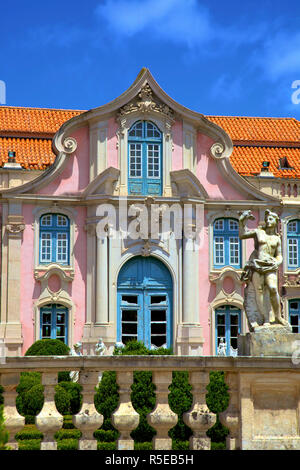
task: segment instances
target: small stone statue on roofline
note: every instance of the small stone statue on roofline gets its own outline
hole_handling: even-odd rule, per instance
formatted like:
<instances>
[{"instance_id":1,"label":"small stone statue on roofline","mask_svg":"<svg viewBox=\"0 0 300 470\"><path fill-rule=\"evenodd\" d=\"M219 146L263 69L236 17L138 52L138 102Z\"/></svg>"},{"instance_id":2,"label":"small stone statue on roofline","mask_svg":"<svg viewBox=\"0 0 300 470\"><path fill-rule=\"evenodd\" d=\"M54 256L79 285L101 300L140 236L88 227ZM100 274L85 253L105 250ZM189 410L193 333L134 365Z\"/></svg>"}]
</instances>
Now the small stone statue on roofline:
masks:
<instances>
[{"instance_id":1,"label":"small stone statue on roofline","mask_svg":"<svg viewBox=\"0 0 300 470\"><path fill-rule=\"evenodd\" d=\"M259 226L253 230L246 227L247 220L255 219L250 209L240 213L239 224L239 235L240 239L254 238L254 242L255 248L245 266L241 276L241 280L246 282L244 305L248 321L250 331L254 331L258 326L270 327L272 323L290 328L289 323L281 316L281 305L278 287L278 269L282 261L281 240L280 236L277 232L277 227L279 218L277 214L267 209L265 212L265 222L263 226Z\"/></svg>"}]
</instances>

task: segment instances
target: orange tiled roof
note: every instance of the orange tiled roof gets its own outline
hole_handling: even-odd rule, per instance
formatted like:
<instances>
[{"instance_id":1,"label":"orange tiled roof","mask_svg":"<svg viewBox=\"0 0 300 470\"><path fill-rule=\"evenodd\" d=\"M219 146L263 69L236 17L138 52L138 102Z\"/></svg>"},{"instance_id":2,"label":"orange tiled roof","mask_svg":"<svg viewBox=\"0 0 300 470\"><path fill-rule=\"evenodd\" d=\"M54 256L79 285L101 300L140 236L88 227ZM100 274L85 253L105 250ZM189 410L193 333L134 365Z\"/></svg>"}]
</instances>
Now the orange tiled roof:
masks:
<instances>
[{"instance_id":1,"label":"orange tiled roof","mask_svg":"<svg viewBox=\"0 0 300 470\"><path fill-rule=\"evenodd\" d=\"M229 134L234 144L234 149L231 159L232 164L236 171L244 176L252 176L260 172L263 161L270 161L270 171L277 177L300 178L300 122L293 118L269 118L222 116L207 116L207 118L221 127ZM63 123L71 118L84 112L80 110L72 110L0 106L0 167L7 161L8 150L16 151L16 160L26 169L35 169L44 170L54 162L55 157L51 148L51 138ZM279 170L279 160L278 159L286 156L290 165L295 170Z\"/></svg>"},{"instance_id":2,"label":"orange tiled roof","mask_svg":"<svg viewBox=\"0 0 300 470\"><path fill-rule=\"evenodd\" d=\"M251 117L217 116L207 116L207 118L221 127L227 132L235 143L265 143L281 145L288 144L298 144L300 147L300 122L293 118L269 118Z\"/></svg>"},{"instance_id":3,"label":"orange tiled roof","mask_svg":"<svg viewBox=\"0 0 300 470\"><path fill-rule=\"evenodd\" d=\"M0 135L9 135L11 136L23 134L27 136L34 135L52 136L60 127L64 122L77 115L85 111L73 110L52 109L40 108L32 108L16 107L0 106Z\"/></svg>"}]
</instances>

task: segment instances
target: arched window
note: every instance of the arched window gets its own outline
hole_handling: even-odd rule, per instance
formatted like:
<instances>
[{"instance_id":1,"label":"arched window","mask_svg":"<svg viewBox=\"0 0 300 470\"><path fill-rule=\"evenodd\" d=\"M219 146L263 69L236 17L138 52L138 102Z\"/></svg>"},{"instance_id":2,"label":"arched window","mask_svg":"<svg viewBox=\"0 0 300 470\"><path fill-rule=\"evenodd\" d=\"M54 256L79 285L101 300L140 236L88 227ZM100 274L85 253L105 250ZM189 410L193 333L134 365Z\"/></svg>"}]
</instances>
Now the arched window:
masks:
<instances>
[{"instance_id":1,"label":"arched window","mask_svg":"<svg viewBox=\"0 0 300 470\"><path fill-rule=\"evenodd\" d=\"M161 195L162 191L162 135L156 125L149 121L137 121L130 129L128 133L128 190L129 194L146 195Z\"/></svg>"},{"instance_id":2,"label":"arched window","mask_svg":"<svg viewBox=\"0 0 300 470\"><path fill-rule=\"evenodd\" d=\"M214 221L213 236L214 241L213 246L214 268L221 268L225 266L232 266L236 268L241 268L241 242L239 238L239 228L237 220L229 218L221 218Z\"/></svg>"},{"instance_id":3,"label":"arched window","mask_svg":"<svg viewBox=\"0 0 300 470\"><path fill-rule=\"evenodd\" d=\"M40 339L58 339L62 341L66 344L68 343L68 309L61 305L55 304L51 304L45 306L40 309Z\"/></svg>"},{"instance_id":4,"label":"arched window","mask_svg":"<svg viewBox=\"0 0 300 470\"><path fill-rule=\"evenodd\" d=\"M222 350L221 342L224 346L225 352L227 356L237 356L237 339L240 332L241 326L241 310L234 306L227 305L218 307L215 312L215 323L216 345L216 354L221 354L220 348Z\"/></svg>"},{"instance_id":5,"label":"arched window","mask_svg":"<svg viewBox=\"0 0 300 470\"><path fill-rule=\"evenodd\" d=\"M292 327L292 332L295 333L300 333L300 299L293 299L289 301L289 320Z\"/></svg>"},{"instance_id":6,"label":"arched window","mask_svg":"<svg viewBox=\"0 0 300 470\"><path fill-rule=\"evenodd\" d=\"M300 265L300 220L293 220L288 223L287 228L287 240L288 254L287 252L288 258L288 268L298 268Z\"/></svg>"},{"instance_id":7,"label":"arched window","mask_svg":"<svg viewBox=\"0 0 300 470\"><path fill-rule=\"evenodd\" d=\"M51 214L42 215L40 219L39 235L40 239L39 244L39 254L40 264L48 264L52 262L60 264L68 265L70 258L69 248L70 242L70 223L67 216L60 214Z\"/></svg>"}]
</instances>

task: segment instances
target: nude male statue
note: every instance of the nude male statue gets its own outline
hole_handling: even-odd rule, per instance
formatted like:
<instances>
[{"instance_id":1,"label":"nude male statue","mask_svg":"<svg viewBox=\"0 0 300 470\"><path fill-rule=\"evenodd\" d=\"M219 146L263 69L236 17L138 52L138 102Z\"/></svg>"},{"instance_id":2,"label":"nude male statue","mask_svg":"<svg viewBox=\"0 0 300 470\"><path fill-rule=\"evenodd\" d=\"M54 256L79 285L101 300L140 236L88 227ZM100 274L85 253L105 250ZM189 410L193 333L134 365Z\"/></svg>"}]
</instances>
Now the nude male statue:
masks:
<instances>
[{"instance_id":1,"label":"nude male statue","mask_svg":"<svg viewBox=\"0 0 300 470\"><path fill-rule=\"evenodd\" d=\"M277 226L279 219L277 214L267 209L265 212L265 225L251 230L246 227L247 220L254 218L250 210L244 212L240 215L239 222L239 235L240 239L254 238L255 250L254 250L245 266L241 279L245 281L252 281L255 291L256 304L264 326L268 326L272 323L278 323L285 326L289 324L281 316L281 307L280 298L278 290L278 269L282 261L281 239L277 231ZM269 294L271 306L271 311L267 311L264 300L266 290ZM258 326L258 323L253 323L252 327Z\"/></svg>"}]
</instances>

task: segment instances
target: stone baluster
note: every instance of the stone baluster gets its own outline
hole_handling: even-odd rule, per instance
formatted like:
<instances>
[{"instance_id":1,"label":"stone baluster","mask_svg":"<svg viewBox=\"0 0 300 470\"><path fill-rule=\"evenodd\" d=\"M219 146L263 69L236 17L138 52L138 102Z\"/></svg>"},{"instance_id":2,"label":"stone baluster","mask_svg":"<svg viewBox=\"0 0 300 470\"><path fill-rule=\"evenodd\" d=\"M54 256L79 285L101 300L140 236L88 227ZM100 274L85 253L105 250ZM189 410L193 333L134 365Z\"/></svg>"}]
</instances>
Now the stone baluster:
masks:
<instances>
[{"instance_id":1,"label":"stone baluster","mask_svg":"<svg viewBox=\"0 0 300 470\"><path fill-rule=\"evenodd\" d=\"M239 435L240 421L238 385L238 374L236 373L229 372L225 374L225 380L230 389L228 391L230 396L228 405L227 409L223 412L219 414L219 418L221 423L228 428L230 433L226 438L226 446L227 450L237 450L240 448Z\"/></svg>"},{"instance_id":2,"label":"stone baluster","mask_svg":"<svg viewBox=\"0 0 300 470\"><path fill-rule=\"evenodd\" d=\"M156 387L156 405L154 409L147 417L148 424L152 426L157 431L157 435L153 439L153 446L154 450L172 450L172 439L168 435L168 431L177 424L178 418L176 414L169 408L168 399L169 390L168 388L172 381L172 372L166 371L157 372L157 371L153 373L153 382Z\"/></svg>"},{"instance_id":3,"label":"stone baluster","mask_svg":"<svg viewBox=\"0 0 300 470\"><path fill-rule=\"evenodd\" d=\"M3 398L4 396L4 411L5 427L9 434L9 438L6 446L13 450L18 450L18 444L15 438L15 434L23 428L25 424L25 418L19 414L16 408L16 397L17 395L16 388L19 383L20 375L19 373L6 373L1 375L1 382L0 382L4 389Z\"/></svg>"},{"instance_id":4,"label":"stone baluster","mask_svg":"<svg viewBox=\"0 0 300 470\"><path fill-rule=\"evenodd\" d=\"M103 425L103 416L98 413L94 405L94 401L95 387L98 382L98 372L85 372L81 371L79 374L79 382L83 387L82 393L83 397L83 402L81 410L77 415L73 416L73 425L82 432L82 436L79 441L78 450L97 450L97 442L93 435L94 431Z\"/></svg>"},{"instance_id":5,"label":"stone baluster","mask_svg":"<svg viewBox=\"0 0 300 470\"><path fill-rule=\"evenodd\" d=\"M112 416L112 425L120 432L120 436L117 441L117 450L134 450L134 442L130 435L131 431L137 427L139 423L139 414L134 409L132 405L130 396L131 394L131 387L133 380L133 372L117 372L117 383L119 386L119 391L120 401L117 409Z\"/></svg>"},{"instance_id":6,"label":"stone baluster","mask_svg":"<svg viewBox=\"0 0 300 470\"><path fill-rule=\"evenodd\" d=\"M63 416L57 411L54 398L55 394L55 387L58 381L57 372L51 373L42 373L42 384L44 387L44 404L42 409L40 413L36 416L35 420L37 428L43 433L44 437L43 441L41 443L41 450L57 450L57 443L54 438L55 433L62 428L63 422Z\"/></svg>"},{"instance_id":7,"label":"stone baluster","mask_svg":"<svg viewBox=\"0 0 300 470\"><path fill-rule=\"evenodd\" d=\"M206 434L207 430L211 428L216 423L216 416L214 413L210 412L207 406L206 401L207 386L209 382L209 372L201 371L189 372L189 381L192 387L193 402L191 410L183 414L183 419L186 425L190 427L193 431L193 435L191 436L189 441L190 445L189 446L191 450L210 450L211 444L211 440Z\"/></svg>"}]
</instances>

